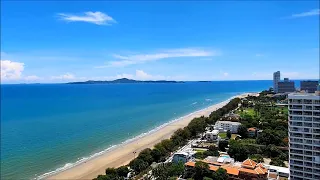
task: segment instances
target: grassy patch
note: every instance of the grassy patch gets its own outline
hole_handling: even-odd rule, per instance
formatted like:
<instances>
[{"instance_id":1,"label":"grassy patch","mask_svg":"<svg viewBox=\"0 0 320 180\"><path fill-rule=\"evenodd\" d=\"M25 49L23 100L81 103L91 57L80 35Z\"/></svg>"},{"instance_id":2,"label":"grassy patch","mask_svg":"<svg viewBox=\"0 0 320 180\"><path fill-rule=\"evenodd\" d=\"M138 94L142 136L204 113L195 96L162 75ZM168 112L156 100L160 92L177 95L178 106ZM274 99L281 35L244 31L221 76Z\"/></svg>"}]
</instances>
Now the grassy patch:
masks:
<instances>
[{"instance_id":1,"label":"grassy patch","mask_svg":"<svg viewBox=\"0 0 320 180\"><path fill-rule=\"evenodd\" d=\"M232 134L231 136L231 140L232 138L234 140L237 136L239 134Z\"/></svg>"},{"instance_id":2,"label":"grassy patch","mask_svg":"<svg viewBox=\"0 0 320 180\"><path fill-rule=\"evenodd\" d=\"M219 136L223 139L227 138L227 133L225 132L221 133L219 133Z\"/></svg>"}]
</instances>

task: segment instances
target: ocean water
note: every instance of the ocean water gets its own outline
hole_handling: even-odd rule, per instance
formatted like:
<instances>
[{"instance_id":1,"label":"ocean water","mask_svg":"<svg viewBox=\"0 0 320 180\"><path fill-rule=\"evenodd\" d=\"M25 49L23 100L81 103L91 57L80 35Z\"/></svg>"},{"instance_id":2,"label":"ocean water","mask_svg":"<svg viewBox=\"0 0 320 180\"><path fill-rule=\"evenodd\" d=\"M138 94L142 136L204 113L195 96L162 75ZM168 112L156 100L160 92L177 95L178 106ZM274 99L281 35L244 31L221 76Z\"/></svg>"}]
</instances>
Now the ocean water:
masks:
<instances>
[{"instance_id":1,"label":"ocean water","mask_svg":"<svg viewBox=\"0 0 320 180\"><path fill-rule=\"evenodd\" d=\"M207 83L194 82L171 84L126 84L82 85L58 84L1 85L1 179L32 179L49 172L53 172L71 166L80 161L120 143L136 137L168 122L193 112L228 99L233 96L246 92L256 92L272 87L272 81L219 81Z\"/></svg>"}]
</instances>

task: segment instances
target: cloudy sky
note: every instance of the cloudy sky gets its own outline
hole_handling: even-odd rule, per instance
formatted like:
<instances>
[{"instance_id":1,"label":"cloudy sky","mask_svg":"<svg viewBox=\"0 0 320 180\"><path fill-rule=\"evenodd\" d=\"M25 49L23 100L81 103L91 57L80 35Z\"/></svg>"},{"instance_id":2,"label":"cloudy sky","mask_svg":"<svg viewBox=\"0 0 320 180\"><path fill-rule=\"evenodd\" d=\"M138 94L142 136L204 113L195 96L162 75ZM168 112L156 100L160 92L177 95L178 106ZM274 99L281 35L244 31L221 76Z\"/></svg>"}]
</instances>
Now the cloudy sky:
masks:
<instances>
[{"instance_id":1,"label":"cloudy sky","mask_svg":"<svg viewBox=\"0 0 320 180\"><path fill-rule=\"evenodd\" d=\"M1 83L42 82L50 83L89 80L110 80L124 77L142 80L243 80L272 79L272 73L278 70L282 71L282 77L288 77L292 79L319 79L319 2L315 1L301 2L228 2L224 3L212 1L204 2L98 2L42 2L38 1L30 2L1 2Z\"/></svg>"}]
</instances>

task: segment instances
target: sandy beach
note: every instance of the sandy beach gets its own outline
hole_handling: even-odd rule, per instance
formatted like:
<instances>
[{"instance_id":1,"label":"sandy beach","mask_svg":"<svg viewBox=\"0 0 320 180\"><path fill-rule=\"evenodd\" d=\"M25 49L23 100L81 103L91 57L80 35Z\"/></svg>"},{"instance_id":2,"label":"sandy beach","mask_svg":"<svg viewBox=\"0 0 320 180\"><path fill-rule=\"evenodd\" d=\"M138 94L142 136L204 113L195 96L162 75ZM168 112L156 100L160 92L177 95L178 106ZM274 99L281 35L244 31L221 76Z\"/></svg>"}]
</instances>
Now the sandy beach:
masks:
<instances>
[{"instance_id":1,"label":"sandy beach","mask_svg":"<svg viewBox=\"0 0 320 180\"><path fill-rule=\"evenodd\" d=\"M109 167L116 167L128 164L134 157L133 152L137 152L136 157L140 151L146 148L152 148L156 144L162 140L170 137L177 129L185 127L193 118L203 116L209 116L210 113L222 107L228 103L232 98L217 104L211 106L207 108L196 112L183 117L178 120L171 123L163 127L156 131L130 142L126 144L122 144L106 153L94 158L87 161L76 166L45 178L48 179L84 179L92 179L96 177L100 174L105 174L105 169ZM235 97L243 98L249 95L254 95L257 93L246 93Z\"/></svg>"}]
</instances>

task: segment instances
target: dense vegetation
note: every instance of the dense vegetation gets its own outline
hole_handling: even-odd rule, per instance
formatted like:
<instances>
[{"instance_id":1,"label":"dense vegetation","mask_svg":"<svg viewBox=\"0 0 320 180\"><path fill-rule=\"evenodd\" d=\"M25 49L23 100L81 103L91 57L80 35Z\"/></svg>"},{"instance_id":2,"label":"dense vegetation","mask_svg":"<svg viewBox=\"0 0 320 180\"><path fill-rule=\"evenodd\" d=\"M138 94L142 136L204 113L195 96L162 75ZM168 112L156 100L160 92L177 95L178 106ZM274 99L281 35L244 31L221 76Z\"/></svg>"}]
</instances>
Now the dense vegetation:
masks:
<instances>
[{"instance_id":1,"label":"dense vegetation","mask_svg":"<svg viewBox=\"0 0 320 180\"><path fill-rule=\"evenodd\" d=\"M229 149L228 153L238 161L242 161L250 157L261 162L263 157L272 158L271 164L282 166L284 166L283 161L288 161L288 153L286 149L288 145L288 120L287 122L288 113L286 107L276 107L276 103L285 99L285 96L273 97L273 93L270 91L263 91L257 97L253 96L248 97L242 101L242 105L237 112L241 117L240 122L243 124L238 128L238 133L243 139L237 141L231 140L229 143ZM263 131L256 137L252 139L248 138L247 129L253 127Z\"/></svg>"},{"instance_id":2,"label":"dense vegetation","mask_svg":"<svg viewBox=\"0 0 320 180\"><path fill-rule=\"evenodd\" d=\"M129 163L130 168L133 169L136 174L143 172L154 162L160 162L164 161L170 154L170 153L187 144L188 140L193 139L198 135L203 132L204 132L206 127L213 124L218 120L225 114L236 108L241 101L239 98L234 98L227 104L223 107L211 113L209 117L204 117L194 118L184 129L179 129L172 135L170 139L166 139L155 145L153 149L148 148L141 151L137 157ZM112 171L106 171L106 175L99 175L95 180L108 180L114 178L114 179L123 178L125 175L118 173L117 169L112 169ZM207 152L205 155L211 154L213 155L217 155L217 150L215 147L211 147L211 151Z\"/></svg>"},{"instance_id":3,"label":"dense vegetation","mask_svg":"<svg viewBox=\"0 0 320 180\"><path fill-rule=\"evenodd\" d=\"M188 168L184 174L184 178L190 180L226 180L228 179L228 175L225 169L220 168L215 172L210 171L209 169L209 165L206 163L199 161L195 163L195 168L189 169Z\"/></svg>"}]
</instances>

